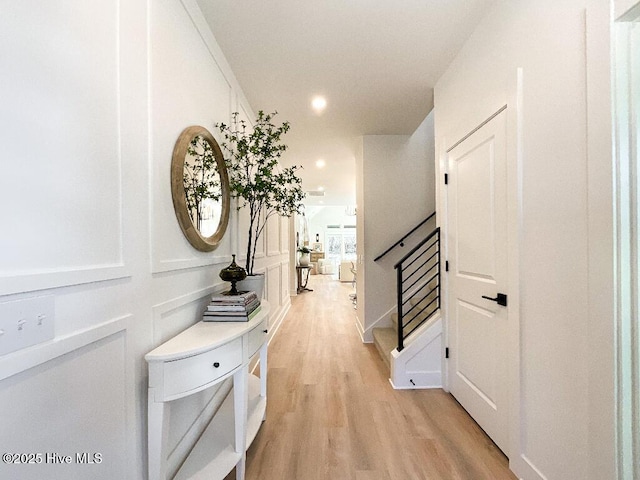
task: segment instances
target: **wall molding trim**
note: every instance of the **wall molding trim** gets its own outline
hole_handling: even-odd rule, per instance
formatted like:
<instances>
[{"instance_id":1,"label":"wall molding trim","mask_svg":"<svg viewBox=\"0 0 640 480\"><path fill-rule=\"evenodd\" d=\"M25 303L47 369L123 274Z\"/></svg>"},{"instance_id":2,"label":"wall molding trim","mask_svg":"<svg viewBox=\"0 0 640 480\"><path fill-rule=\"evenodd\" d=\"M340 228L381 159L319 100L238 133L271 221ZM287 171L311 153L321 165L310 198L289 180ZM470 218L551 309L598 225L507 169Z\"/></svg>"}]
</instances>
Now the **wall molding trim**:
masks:
<instances>
[{"instance_id":1,"label":"wall molding trim","mask_svg":"<svg viewBox=\"0 0 640 480\"><path fill-rule=\"evenodd\" d=\"M131 313L84 329L74 332L37 345L14 352L4 356L0 357L0 381L10 377L93 343L127 330L133 317Z\"/></svg>"},{"instance_id":2,"label":"wall molding trim","mask_svg":"<svg viewBox=\"0 0 640 480\"><path fill-rule=\"evenodd\" d=\"M232 259L231 254L226 254L222 255L207 255L206 257L189 259L181 259L159 260L154 261L152 273L162 273L188 269L197 268L230 263Z\"/></svg>"},{"instance_id":3,"label":"wall molding trim","mask_svg":"<svg viewBox=\"0 0 640 480\"><path fill-rule=\"evenodd\" d=\"M153 328L153 341L155 346L160 342L159 333L157 329L158 325L165 314L184 306L201 300L206 297L211 295L216 292L224 290L226 286L226 282L219 282L219 283L181 295L152 306ZM197 317L195 320L198 321Z\"/></svg>"},{"instance_id":4,"label":"wall molding trim","mask_svg":"<svg viewBox=\"0 0 640 480\"><path fill-rule=\"evenodd\" d=\"M547 480L547 478L531 461L526 455L522 454L520 457L524 463L525 469L529 471L525 474L527 479L538 480ZM524 475L524 473L520 473L520 475Z\"/></svg>"},{"instance_id":5,"label":"wall molding trim","mask_svg":"<svg viewBox=\"0 0 640 480\"><path fill-rule=\"evenodd\" d=\"M56 270L48 270L34 271L27 273L20 273L13 275L4 275L0 276L0 296L78 285L92 283L102 282L130 277L131 273L130 268L126 267L124 263L117 263L117 264L64 269Z\"/></svg>"}]
</instances>

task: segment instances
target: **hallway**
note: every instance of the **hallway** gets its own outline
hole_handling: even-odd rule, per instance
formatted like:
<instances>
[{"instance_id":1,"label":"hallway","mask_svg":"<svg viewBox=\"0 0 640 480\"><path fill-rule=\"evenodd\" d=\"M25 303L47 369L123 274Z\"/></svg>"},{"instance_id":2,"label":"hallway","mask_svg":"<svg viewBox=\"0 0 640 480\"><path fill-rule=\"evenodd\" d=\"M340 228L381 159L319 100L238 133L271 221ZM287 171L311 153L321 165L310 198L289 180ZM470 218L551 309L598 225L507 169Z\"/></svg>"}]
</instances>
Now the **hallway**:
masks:
<instances>
[{"instance_id":1,"label":"hallway","mask_svg":"<svg viewBox=\"0 0 640 480\"><path fill-rule=\"evenodd\" d=\"M439 480L490 480L515 479L503 455L451 396L440 390L394 391L388 381L388 373L374 346L362 344L356 331L354 310L348 296L353 290L350 283L341 283L328 276L310 276L309 287L315 290L293 297L291 308L269 348L268 367L269 372L267 418L247 455L247 480ZM233 471L226 479L236 478Z\"/></svg>"}]
</instances>

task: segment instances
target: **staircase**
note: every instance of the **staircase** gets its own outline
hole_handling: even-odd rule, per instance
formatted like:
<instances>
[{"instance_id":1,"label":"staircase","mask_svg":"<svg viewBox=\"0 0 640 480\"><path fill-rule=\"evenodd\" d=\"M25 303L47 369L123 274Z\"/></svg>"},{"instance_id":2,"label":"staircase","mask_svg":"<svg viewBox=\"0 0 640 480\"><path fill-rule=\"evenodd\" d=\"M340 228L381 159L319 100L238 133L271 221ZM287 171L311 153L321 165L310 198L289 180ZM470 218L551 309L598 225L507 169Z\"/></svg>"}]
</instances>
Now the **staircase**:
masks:
<instances>
[{"instance_id":1,"label":"staircase","mask_svg":"<svg viewBox=\"0 0 640 480\"><path fill-rule=\"evenodd\" d=\"M375 345L387 367L391 370L391 353L398 345L398 313L391 314L392 327L385 327L373 328L372 332ZM427 322L434 313L439 310L433 301L437 294L436 287L436 282L431 282L430 288L431 292L425 299L419 301L414 298L410 299L411 306L415 307L413 311L405 317L405 323L418 325L434 323L432 322Z\"/></svg>"},{"instance_id":2,"label":"staircase","mask_svg":"<svg viewBox=\"0 0 640 480\"><path fill-rule=\"evenodd\" d=\"M372 333L376 347L390 371L390 381L394 387L399 389L428 388L440 387L442 383L442 320L440 314L440 245L439 228L437 228L420 242L394 266L397 272L397 312L391 315L391 327L373 328Z\"/></svg>"}]
</instances>

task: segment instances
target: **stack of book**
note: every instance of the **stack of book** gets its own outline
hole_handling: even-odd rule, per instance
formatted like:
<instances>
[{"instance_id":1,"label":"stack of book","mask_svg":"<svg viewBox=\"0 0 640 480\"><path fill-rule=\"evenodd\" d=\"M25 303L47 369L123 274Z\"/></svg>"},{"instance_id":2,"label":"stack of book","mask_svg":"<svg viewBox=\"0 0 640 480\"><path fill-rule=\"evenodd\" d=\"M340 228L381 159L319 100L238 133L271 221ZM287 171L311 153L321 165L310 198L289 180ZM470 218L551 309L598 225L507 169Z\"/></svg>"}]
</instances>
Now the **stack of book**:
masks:
<instances>
[{"instance_id":1,"label":"stack of book","mask_svg":"<svg viewBox=\"0 0 640 480\"><path fill-rule=\"evenodd\" d=\"M260 300L253 290L248 292L241 292L236 295L231 295L227 292L219 294L214 294L203 315L203 321L228 322L245 322L251 320L260 310Z\"/></svg>"}]
</instances>

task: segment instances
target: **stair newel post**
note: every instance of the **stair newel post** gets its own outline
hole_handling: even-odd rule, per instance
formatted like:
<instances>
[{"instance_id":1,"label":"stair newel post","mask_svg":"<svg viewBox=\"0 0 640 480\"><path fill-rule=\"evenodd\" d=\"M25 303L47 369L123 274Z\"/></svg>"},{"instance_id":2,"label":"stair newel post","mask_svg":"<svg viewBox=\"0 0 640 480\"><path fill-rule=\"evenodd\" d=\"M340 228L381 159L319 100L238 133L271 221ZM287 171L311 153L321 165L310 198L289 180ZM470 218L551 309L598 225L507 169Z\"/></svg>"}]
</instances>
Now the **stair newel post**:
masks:
<instances>
[{"instance_id":1,"label":"stair newel post","mask_svg":"<svg viewBox=\"0 0 640 480\"><path fill-rule=\"evenodd\" d=\"M402 351L404 347L403 343L403 292L402 263L398 264L400 265L396 265L397 275L397 306L398 320L397 324L398 338L398 352Z\"/></svg>"}]
</instances>

